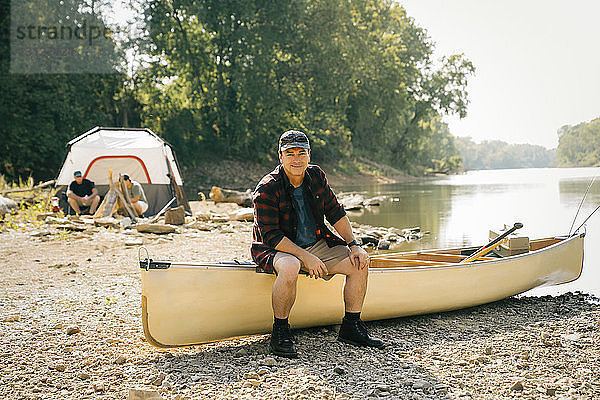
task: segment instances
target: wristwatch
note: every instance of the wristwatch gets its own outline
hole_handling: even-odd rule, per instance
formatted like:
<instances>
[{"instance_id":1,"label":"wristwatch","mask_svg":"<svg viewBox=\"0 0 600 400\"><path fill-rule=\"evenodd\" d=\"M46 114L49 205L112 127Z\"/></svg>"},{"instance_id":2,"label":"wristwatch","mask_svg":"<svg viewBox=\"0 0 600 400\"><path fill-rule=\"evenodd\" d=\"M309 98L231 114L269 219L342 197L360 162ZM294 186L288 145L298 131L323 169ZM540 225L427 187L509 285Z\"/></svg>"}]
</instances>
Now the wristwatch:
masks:
<instances>
[{"instance_id":1,"label":"wristwatch","mask_svg":"<svg viewBox=\"0 0 600 400\"><path fill-rule=\"evenodd\" d=\"M349 248L355 245L358 246L359 246L359 242L358 244L357 240L352 240L351 242L347 243L347 245Z\"/></svg>"}]
</instances>

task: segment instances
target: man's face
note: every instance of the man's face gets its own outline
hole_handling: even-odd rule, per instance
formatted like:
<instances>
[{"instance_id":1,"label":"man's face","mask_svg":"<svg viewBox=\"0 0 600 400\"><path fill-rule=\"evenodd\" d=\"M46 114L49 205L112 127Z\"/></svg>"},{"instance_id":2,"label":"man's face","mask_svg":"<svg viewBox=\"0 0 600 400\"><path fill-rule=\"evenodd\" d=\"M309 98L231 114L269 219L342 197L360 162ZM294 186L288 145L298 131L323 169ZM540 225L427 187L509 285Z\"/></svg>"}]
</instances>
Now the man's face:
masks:
<instances>
[{"instance_id":1,"label":"man's face","mask_svg":"<svg viewBox=\"0 0 600 400\"><path fill-rule=\"evenodd\" d=\"M132 185L131 181L129 180L124 180L124 182L127 188L130 188Z\"/></svg>"},{"instance_id":2,"label":"man's face","mask_svg":"<svg viewBox=\"0 0 600 400\"><path fill-rule=\"evenodd\" d=\"M294 148L287 149L280 153L279 158L282 165L286 173L290 176L295 176L302 177L307 168L310 158L310 153L307 149L296 147Z\"/></svg>"},{"instance_id":3,"label":"man's face","mask_svg":"<svg viewBox=\"0 0 600 400\"><path fill-rule=\"evenodd\" d=\"M77 176L75 177L74 178L74 179L79 185L82 184L83 178L82 176Z\"/></svg>"}]
</instances>

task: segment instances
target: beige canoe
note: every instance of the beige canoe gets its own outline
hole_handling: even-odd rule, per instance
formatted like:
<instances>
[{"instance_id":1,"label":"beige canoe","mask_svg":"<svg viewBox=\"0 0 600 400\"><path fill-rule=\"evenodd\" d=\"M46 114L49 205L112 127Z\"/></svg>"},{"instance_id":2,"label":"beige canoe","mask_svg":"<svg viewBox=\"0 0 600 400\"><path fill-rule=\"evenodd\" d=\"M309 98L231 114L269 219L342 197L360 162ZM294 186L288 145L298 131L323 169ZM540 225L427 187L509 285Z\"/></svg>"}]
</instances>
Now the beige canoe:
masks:
<instances>
[{"instance_id":1,"label":"beige canoe","mask_svg":"<svg viewBox=\"0 0 600 400\"><path fill-rule=\"evenodd\" d=\"M502 258L487 257L480 261L463 264L458 264L466 252L476 248L466 248L399 253L373 256L369 273L369 283L362 316L366 320L384 319L458 309L487 303L515 295L540 286L561 284L577 279L582 271L584 233L568 237L554 237L530 241L530 251L524 254ZM150 261L139 261L142 268L142 315L144 331L148 342L160 347L180 346L204 343L232 337L270 332L272 324L271 291L274 275L257 273L252 265L236 265L232 263L177 263ZM317 280L301 275L298 280L297 299L290 316L290 323L294 328L336 324L340 323L343 313L342 290L345 277L337 275L329 281Z\"/></svg>"}]
</instances>

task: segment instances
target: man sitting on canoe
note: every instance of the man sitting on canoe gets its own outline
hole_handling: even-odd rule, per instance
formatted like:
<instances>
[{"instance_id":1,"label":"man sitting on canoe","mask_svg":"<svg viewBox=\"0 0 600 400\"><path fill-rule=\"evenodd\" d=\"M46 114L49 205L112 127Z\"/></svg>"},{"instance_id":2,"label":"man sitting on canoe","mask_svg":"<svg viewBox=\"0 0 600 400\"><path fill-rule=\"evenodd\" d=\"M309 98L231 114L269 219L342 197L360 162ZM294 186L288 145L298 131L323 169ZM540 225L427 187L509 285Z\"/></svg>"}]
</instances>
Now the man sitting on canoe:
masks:
<instances>
[{"instance_id":1,"label":"man sitting on canoe","mask_svg":"<svg viewBox=\"0 0 600 400\"><path fill-rule=\"evenodd\" d=\"M252 256L260 271L277 274L272 290L272 304L274 315L273 333L270 344L273 354L285 357L297 357L292 341L288 317L296 297L296 284L300 269L316 279L321 278L328 280L336 274L346 275L343 296L346 310L338 336L339 341L359 346L384 347L383 341L370 337L360 317L367 285L369 257L356 241L346 214L327 182L324 172L317 165L310 165L310 145L306 135L298 131L287 131L279 138L279 157L281 164L259 182L253 196L255 219L253 230ZM331 232L324 224L325 216L343 240Z\"/></svg>"}]
</instances>

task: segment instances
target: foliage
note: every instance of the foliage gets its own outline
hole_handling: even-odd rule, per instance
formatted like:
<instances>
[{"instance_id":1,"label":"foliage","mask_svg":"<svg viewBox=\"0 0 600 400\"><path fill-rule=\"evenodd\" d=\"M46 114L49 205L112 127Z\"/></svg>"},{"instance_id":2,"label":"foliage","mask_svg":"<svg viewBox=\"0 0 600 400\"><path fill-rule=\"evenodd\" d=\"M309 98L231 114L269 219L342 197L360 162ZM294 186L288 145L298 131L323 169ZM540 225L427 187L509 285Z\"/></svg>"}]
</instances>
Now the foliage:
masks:
<instances>
[{"instance_id":1,"label":"foliage","mask_svg":"<svg viewBox=\"0 0 600 400\"><path fill-rule=\"evenodd\" d=\"M32 175L38 180L47 180L55 177L65 155L65 144L71 139L97 125L119 125L118 104L115 100L124 84L123 75L118 73L105 75L95 74L45 74L11 73L9 69L10 55L10 9L8 0L0 0L0 104L0 134L2 138L0 142L0 174L4 174L9 181ZM90 16L80 9L86 2L75 0L66 0L61 3L64 11L74 18L86 18Z\"/></svg>"},{"instance_id":2,"label":"foliage","mask_svg":"<svg viewBox=\"0 0 600 400\"><path fill-rule=\"evenodd\" d=\"M600 117L589 122L571 126L567 125L560 128L558 132L559 136L559 145L557 151L557 161L559 166L569 167L600 166Z\"/></svg>"},{"instance_id":3,"label":"foliage","mask_svg":"<svg viewBox=\"0 0 600 400\"><path fill-rule=\"evenodd\" d=\"M291 128L306 130L312 139L314 161L332 161L351 154L370 157L407 169L414 163L426 159L423 151L428 143L420 138L435 135L429 123L443 113L465 114L466 107L466 79L473 71L473 65L458 54L441 61L439 69L434 68L430 40L397 3L385 0L346 1L342 0L228 1L155 0L147 3L145 15L154 62L141 71L138 89L140 102L144 104L142 120L174 145L185 165L192 165L201 153L220 154L271 160L276 158L276 141L280 133Z\"/></svg>"},{"instance_id":4,"label":"foliage","mask_svg":"<svg viewBox=\"0 0 600 400\"><path fill-rule=\"evenodd\" d=\"M39 229L43 226L44 222L37 219L37 216L42 213L47 212L48 208L46 202L38 202L33 204L21 203L17 211L5 215L2 226L4 229L21 230L27 230L33 228ZM61 216L63 214L57 214L57 216Z\"/></svg>"},{"instance_id":5,"label":"foliage","mask_svg":"<svg viewBox=\"0 0 600 400\"><path fill-rule=\"evenodd\" d=\"M413 173L422 174L423 169L426 174L435 173L456 173L462 170L463 162L455 142L455 137L451 135L448 126L437 117L427 122L422 122L420 128L422 132L418 139L418 156L415 160L416 167L413 167Z\"/></svg>"},{"instance_id":6,"label":"foliage","mask_svg":"<svg viewBox=\"0 0 600 400\"><path fill-rule=\"evenodd\" d=\"M149 127L173 145L184 168L193 169L202 157L223 158L234 157L267 163L277 159L276 142L282 131L293 128L306 131L311 139L313 161L333 163L363 157L419 174L426 169L452 171L460 167L460 160L447 127L440 122L441 115L455 113L464 116L467 104L466 83L475 68L460 54L433 61L431 38L392 0L201 0L135 0L147 36L113 44L117 58L102 61L113 63L115 74L9 74L9 0L0 0L0 87L0 112L2 141L0 145L0 172L11 180L31 175L38 180L54 177L64 157L66 142L96 125ZM76 21L90 17L90 0L64 0L61 4ZM136 50L139 66L125 74L131 60L124 58L123 49ZM108 0L97 0L92 3L107 8Z\"/></svg>"},{"instance_id":7,"label":"foliage","mask_svg":"<svg viewBox=\"0 0 600 400\"><path fill-rule=\"evenodd\" d=\"M0 221L3 229L24 230L32 227L39 228L43 225L43 221L38 220L38 215L51 211L51 197L55 194L57 189L53 188L44 188L10 193L8 194L4 193L4 196L8 197L19 204L18 208L11 213L7 213L3 218L0 213ZM20 177L18 182L8 183L3 175L0 175L0 191L15 189L31 189L34 185L34 181L32 177L27 178L24 182ZM62 218L64 215L61 210L55 215Z\"/></svg>"},{"instance_id":8,"label":"foliage","mask_svg":"<svg viewBox=\"0 0 600 400\"><path fill-rule=\"evenodd\" d=\"M539 145L523 144L510 144L500 141L484 141L481 143L476 143L469 137L459 137L455 139L463 161L465 169L469 170L492 169L515 168L533 168L552 167L556 165L556 149L549 150Z\"/></svg>"}]
</instances>

